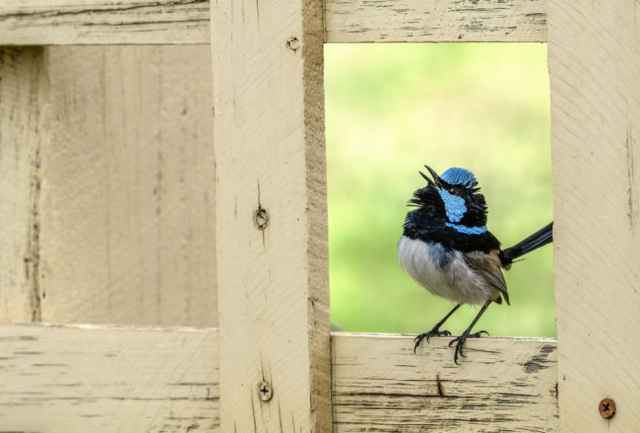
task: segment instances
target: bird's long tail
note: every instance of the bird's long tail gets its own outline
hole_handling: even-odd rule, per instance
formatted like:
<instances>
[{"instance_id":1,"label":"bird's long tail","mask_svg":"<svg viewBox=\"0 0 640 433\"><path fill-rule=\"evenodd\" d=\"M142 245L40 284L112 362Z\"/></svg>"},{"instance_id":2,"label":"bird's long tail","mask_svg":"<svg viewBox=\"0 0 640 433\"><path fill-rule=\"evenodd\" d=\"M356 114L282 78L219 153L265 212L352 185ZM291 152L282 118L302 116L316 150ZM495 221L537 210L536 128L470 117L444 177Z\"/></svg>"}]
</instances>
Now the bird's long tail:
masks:
<instances>
[{"instance_id":1,"label":"bird's long tail","mask_svg":"<svg viewBox=\"0 0 640 433\"><path fill-rule=\"evenodd\" d=\"M553 222L552 222L513 246L503 250L500 253L500 257L503 267L507 268L518 258L553 241Z\"/></svg>"}]
</instances>

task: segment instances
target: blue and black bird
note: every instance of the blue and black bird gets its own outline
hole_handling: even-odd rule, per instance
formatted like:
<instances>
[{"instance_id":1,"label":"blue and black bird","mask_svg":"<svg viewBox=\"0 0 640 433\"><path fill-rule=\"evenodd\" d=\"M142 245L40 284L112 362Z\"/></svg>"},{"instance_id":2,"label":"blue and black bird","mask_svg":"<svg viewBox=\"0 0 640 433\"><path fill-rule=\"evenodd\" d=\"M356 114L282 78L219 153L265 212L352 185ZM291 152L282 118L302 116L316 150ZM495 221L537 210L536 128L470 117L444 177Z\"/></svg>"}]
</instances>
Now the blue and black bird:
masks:
<instances>
[{"instance_id":1,"label":"blue and black bird","mask_svg":"<svg viewBox=\"0 0 640 433\"><path fill-rule=\"evenodd\" d=\"M430 292L456 303L455 307L430 330L415 337L414 352L422 341L433 336L451 336L451 332L440 329L448 318L463 304L477 304L483 306L464 332L449 343L450 348L455 344L454 361L457 365L459 356L464 357L464 345L467 338L478 337L486 331L472 333L472 329L492 302L509 304L509 297L502 269L509 269L514 260L552 241L552 222L546 226L510 248L502 249L499 241L487 228L487 205L474 174L463 168L449 168L440 175L426 165L431 177L419 172L426 182L425 186L415 191L408 204L416 208L406 213L403 234L398 244L398 254L401 263L411 277Z\"/></svg>"}]
</instances>

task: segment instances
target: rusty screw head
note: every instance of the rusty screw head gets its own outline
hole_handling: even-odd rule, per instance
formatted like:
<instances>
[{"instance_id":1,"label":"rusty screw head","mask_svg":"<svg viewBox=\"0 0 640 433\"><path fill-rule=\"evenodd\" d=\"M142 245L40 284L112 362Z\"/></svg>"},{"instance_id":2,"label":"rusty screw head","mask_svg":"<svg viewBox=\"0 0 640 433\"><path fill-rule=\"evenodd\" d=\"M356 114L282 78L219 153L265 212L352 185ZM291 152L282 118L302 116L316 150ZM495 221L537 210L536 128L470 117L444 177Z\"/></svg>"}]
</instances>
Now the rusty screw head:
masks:
<instances>
[{"instance_id":1,"label":"rusty screw head","mask_svg":"<svg viewBox=\"0 0 640 433\"><path fill-rule=\"evenodd\" d=\"M616 411L616 405L614 400L610 398L604 398L599 402L598 409L600 414L603 419L610 419L615 415Z\"/></svg>"},{"instance_id":2,"label":"rusty screw head","mask_svg":"<svg viewBox=\"0 0 640 433\"><path fill-rule=\"evenodd\" d=\"M264 231L267 227L269 223L269 215L266 209L265 209L260 206L259 206L257 210L255 211L254 216L254 221L256 225L256 226L259 230Z\"/></svg>"},{"instance_id":3,"label":"rusty screw head","mask_svg":"<svg viewBox=\"0 0 640 433\"><path fill-rule=\"evenodd\" d=\"M273 396L273 390L271 384L265 380L262 380L262 381L258 383L258 393L262 401L267 402L271 400Z\"/></svg>"}]
</instances>

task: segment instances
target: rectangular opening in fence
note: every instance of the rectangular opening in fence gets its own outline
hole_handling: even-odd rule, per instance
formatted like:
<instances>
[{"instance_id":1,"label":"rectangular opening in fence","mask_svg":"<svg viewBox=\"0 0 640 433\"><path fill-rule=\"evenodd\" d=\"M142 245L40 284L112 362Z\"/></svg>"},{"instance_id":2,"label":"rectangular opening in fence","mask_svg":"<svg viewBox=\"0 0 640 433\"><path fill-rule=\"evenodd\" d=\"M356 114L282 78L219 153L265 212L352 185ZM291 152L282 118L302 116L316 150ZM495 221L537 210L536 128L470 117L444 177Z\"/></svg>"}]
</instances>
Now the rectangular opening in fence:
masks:
<instances>
[{"instance_id":1,"label":"rectangular opening in fence","mask_svg":"<svg viewBox=\"0 0 640 433\"><path fill-rule=\"evenodd\" d=\"M400 266L396 250L407 208L406 204L415 190L426 184L417 172L427 163L439 173L452 166L468 168L476 175L488 205L488 228L507 248L551 221L552 211L549 118L549 95L546 44L490 44L325 45L326 106L332 321L341 328L352 331L395 332L420 332L428 329L451 308L450 302L429 294L411 279ZM495 335L555 336L552 248L546 247L527 256L505 273L511 304L493 305L479 323L478 329L486 329ZM479 309L465 306L446 324L454 334L463 331Z\"/></svg>"}]
</instances>

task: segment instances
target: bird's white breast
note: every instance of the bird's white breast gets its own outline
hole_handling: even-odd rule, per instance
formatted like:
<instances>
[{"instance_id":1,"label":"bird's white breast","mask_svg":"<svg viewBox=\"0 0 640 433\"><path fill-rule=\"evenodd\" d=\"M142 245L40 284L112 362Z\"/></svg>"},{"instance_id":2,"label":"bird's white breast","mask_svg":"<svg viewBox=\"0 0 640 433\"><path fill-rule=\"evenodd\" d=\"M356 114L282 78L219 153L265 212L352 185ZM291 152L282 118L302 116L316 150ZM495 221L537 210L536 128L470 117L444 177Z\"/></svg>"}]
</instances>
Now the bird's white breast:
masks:
<instances>
[{"instance_id":1,"label":"bird's white breast","mask_svg":"<svg viewBox=\"0 0 640 433\"><path fill-rule=\"evenodd\" d=\"M398 254L401 264L413 279L433 294L443 297L458 303L481 304L494 296L494 290L488 286L482 277L469 268L461 252L448 250L438 243L427 242L402 236L398 244Z\"/></svg>"}]
</instances>

